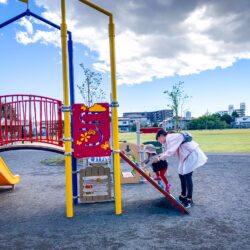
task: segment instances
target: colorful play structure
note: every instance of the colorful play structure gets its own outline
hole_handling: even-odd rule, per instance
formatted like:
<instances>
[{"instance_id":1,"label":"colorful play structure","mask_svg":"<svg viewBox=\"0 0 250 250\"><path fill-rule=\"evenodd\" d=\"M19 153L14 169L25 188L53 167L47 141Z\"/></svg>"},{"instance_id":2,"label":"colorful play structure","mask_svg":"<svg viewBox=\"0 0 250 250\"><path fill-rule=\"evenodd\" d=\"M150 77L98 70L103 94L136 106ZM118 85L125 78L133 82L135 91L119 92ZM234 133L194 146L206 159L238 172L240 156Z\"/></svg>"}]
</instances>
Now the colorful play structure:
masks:
<instances>
[{"instance_id":1,"label":"colorful play structure","mask_svg":"<svg viewBox=\"0 0 250 250\"><path fill-rule=\"evenodd\" d=\"M122 214L121 183L137 183L143 177L183 213L188 213L186 209L170 194L163 190L136 162L140 162L140 147L136 145L121 144L122 153L120 150L118 128L118 122L116 80L114 27L113 14L85 0L78 0L109 17L109 32L111 67L111 79L112 99L111 103L97 103L90 107L83 104L76 104L74 96L73 45L71 32L67 30L65 0L61 0L62 22L60 26L35 14L28 9L24 12L0 24L0 29L26 16L31 16L61 31L62 45L63 78L64 102L43 96L21 94L17 95L0 95L0 119L1 123L0 136L0 152L25 149L45 150L64 154L65 160L66 188L66 214L68 218L73 217L73 206L79 203L107 201L115 200L115 210L117 215ZM12 174L1 157L0 162L0 185L8 185L13 186L20 181L20 177ZM84 168L78 169L77 159L89 159L91 158L106 157L107 161L93 162L89 161ZM120 173L120 157L134 169L130 174ZM129 150L134 150L133 157L137 154L136 159L130 157ZM112 186L114 190L114 197L112 197ZM124 155L124 150L128 153Z\"/></svg>"},{"instance_id":2,"label":"colorful play structure","mask_svg":"<svg viewBox=\"0 0 250 250\"><path fill-rule=\"evenodd\" d=\"M14 190L15 185L19 183L20 181L20 176L18 175L13 175L7 166L1 156L0 159L0 186L11 186Z\"/></svg>"}]
</instances>

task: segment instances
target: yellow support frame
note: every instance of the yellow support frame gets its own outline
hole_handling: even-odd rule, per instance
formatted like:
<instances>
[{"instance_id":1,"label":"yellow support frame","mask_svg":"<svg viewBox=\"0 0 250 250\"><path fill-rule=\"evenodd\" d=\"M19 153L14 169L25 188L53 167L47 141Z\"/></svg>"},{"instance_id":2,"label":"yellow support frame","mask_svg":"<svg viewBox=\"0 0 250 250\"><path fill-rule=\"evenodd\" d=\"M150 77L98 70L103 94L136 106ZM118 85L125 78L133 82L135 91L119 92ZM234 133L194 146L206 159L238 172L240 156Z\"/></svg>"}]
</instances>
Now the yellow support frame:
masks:
<instances>
[{"instance_id":1,"label":"yellow support frame","mask_svg":"<svg viewBox=\"0 0 250 250\"><path fill-rule=\"evenodd\" d=\"M61 0L61 14L62 18L61 29L61 34L62 56L62 61L63 81L63 85L64 101L63 99L64 106L69 107L70 103L69 101L70 97L69 89L68 68L68 61L67 38L67 34L66 13L66 9L65 0ZM65 144L65 164L66 186L66 216L69 218L73 217L73 201L72 180L72 160L71 153L72 155L71 141L66 139ZM68 109L64 114L64 138L71 138L71 129L70 112Z\"/></svg>"},{"instance_id":2,"label":"yellow support frame","mask_svg":"<svg viewBox=\"0 0 250 250\"><path fill-rule=\"evenodd\" d=\"M109 18L109 33L110 55L111 78L112 100L112 120L113 148L114 166L115 188L115 207L117 215L122 214L122 203L120 171L120 159L118 121L118 113L117 106L118 108L117 95L116 73L115 50L115 26L113 20L113 15L109 12L94 4L88 1L84 0L78 0L83 3L108 16ZM61 27L62 58L63 79L64 101L64 106L70 106L69 99L70 95L69 91L68 68L67 36L66 11L66 7L65 0L61 0L61 16L62 20ZM73 207L72 174L72 160L71 153L72 155L71 141L66 139L65 144L65 164L66 186L66 216L69 218L73 217ZM69 110L64 113L64 138L70 138L71 136L70 112Z\"/></svg>"},{"instance_id":3,"label":"yellow support frame","mask_svg":"<svg viewBox=\"0 0 250 250\"><path fill-rule=\"evenodd\" d=\"M113 14L102 8L86 0L79 0L79 1L100 12L104 14L109 17L109 33L110 55L111 78L112 100L112 122L113 146L114 166L115 188L115 206L117 215L122 214L122 203L121 186L120 157L119 150L120 152L119 145L119 141L118 118L118 113L117 106L118 108L117 95L116 70L115 49L115 25L113 21Z\"/></svg>"}]
</instances>

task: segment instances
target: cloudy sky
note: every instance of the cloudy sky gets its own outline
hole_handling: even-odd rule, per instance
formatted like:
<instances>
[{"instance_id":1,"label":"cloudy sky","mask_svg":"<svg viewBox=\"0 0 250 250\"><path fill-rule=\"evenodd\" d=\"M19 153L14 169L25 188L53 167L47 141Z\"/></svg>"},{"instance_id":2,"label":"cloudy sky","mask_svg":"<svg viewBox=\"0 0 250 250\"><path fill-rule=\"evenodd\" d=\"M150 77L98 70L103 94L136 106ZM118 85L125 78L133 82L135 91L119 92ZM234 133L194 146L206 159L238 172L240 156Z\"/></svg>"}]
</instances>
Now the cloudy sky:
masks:
<instances>
[{"instance_id":1,"label":"cloudy sky","mask_svg":"<svg viewBox=\"0 0 250 250\"><path fill-rule=\"evenodd\" d=\"M240 102L245 102L250 112L250 102L249 98L250 88L249 80L250 52L250 0L226 0L222 1L212 0L115 0L93 0L93 2L114 13L116 26L117 75L119 84L118 93L120 105L119 113L131 111L148 111L166 108L168 103L163 91L171 88L174 82L185 81L185 92L193 97L186 106L195 116L210 112L215 112L219 110L226 110L228 105L233 104L237 109ZM2 93L18 92L43 93L50 96L62 99L61 80L60 33L38 22L30 17L26 17L6 28L0 30L0 52L5 61L1 60L0 71L1 77L0 81ZM103 87L108 94L110 90L109 64L108 25L107 17L78 2L72 0L67 2L67 16L68 28L73 32L75 73L76 84L80 84L82 75L78 64L82 62L87 66L103 74ZM30 2L30 9L36 13L60 25L60 0L35 0ZM0 21L2 22L24 11L26 5L14 0L0 0ZM77 88L76 97L77 101L81 101Z\"/></svg>"}]
</instances>

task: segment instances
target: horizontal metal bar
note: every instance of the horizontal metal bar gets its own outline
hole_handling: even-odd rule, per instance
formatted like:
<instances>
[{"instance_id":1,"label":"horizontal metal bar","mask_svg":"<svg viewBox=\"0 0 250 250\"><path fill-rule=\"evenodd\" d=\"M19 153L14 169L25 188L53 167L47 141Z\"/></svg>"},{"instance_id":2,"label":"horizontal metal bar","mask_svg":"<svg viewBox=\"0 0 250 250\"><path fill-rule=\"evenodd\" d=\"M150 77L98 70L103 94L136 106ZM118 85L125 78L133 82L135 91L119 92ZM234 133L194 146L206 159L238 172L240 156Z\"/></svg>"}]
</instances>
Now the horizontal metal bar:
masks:
<instances>
[{"instance_id":1,"label":"horizontal metal bar","mask_svg":"<svg viewBox=\"0 0 250 250\"><path fill-rule=\"evenodd\" d=\"M71 106L61 106L62 113L63 112L71 112L72 110L71 111Z\"/></svg>"},{"instance_id":2,"label":"horizontal metal bar","mask_svg":"<svg viewBox=\"0 0 250 250\"><path fill-rule=\"evenodd\" d=\"M115 107L119 107L119 103L116 101L112 101L114 102L111 102L110 106L111 108Z\"/></svg>"},{"instance_id":3,"label":"horizontal metal bar","mask_svg":"<svg viewBox=\"0 0 250 250\"><path fill-rule=\"evenodd\" d=\"M64 156L72 156L72 152L66 152L65 151Z\"/></svg>"},{"instance_id":4,"label":"horizontal metal bar","mask_svg":"<svg viewBox=\"0 0 250 250\"><path fill-rule=\"evenodd\" d=\"M62 138L63 143L64 142L69 141L73 141L73 139L71 138Z\"/></svg>"}]
</instances>

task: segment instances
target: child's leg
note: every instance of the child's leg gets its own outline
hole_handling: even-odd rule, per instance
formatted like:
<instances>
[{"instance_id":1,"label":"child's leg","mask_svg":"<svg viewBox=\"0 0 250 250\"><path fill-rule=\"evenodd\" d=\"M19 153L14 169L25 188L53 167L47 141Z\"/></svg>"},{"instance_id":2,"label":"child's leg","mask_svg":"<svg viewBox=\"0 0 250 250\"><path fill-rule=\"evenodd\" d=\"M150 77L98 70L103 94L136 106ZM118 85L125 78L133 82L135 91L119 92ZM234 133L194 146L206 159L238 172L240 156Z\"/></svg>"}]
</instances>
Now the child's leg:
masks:
<instances>
[{"instance_id":1,"label":"child's leg","mask_svg":"<svg viewBox=\"0 0 250 250\"><path fill-rule=\"evenodd\" d=\"M182 189L181 194L182 196L186 197L187 188L185 175L183 175L179 174L179 176L181 183L181 191Z\"/></svg>"},{"instance_id":2,"label":"child's leg","mask_svg":"<svg viewBox=\"0 0 250 250\"><path fill-rule=\"evenodd\" d=\"M165 174L167 170L167 168L164 169L160 171L160 176L164 183L167 189L168 185L168 181L165 175Z\"/></svg>"},{"instance_id":3,"label":"child's leg","mask_svg":"<svg viewBox=\"0 0 250 250\"><path fill-rule=\"evenodd\" d=\"M155 171L156 177L155 179L156 181L161 180L160 173L158 170L156 173Z\"/></svg>"},{"instance_id":4,"label":"child's leg","mask_svg":"<svg viewBox=\"0 0 250 250\"><path fill-rule=\"evenodd\" d=\"M192 200L193 186L192 178L192 174L194 172L189 173L185 175L184 175L186 180L187 192L187 198Z\"/></svg>"}]
</instances>

